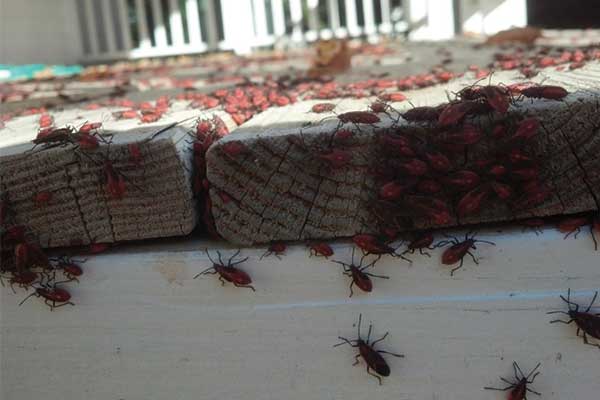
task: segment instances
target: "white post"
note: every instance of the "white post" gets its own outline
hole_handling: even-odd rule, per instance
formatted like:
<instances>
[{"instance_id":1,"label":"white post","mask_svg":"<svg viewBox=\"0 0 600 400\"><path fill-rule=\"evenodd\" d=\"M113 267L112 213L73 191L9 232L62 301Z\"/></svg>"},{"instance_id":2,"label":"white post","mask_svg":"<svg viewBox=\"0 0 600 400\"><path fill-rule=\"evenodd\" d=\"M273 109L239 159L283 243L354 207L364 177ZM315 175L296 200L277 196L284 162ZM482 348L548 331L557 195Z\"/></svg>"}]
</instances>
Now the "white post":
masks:
<instances>
[{"instance_id":1,"label":"white post","mask_svg":"<svg viewBox=\"0 0 600 400\"><path fill-rule=\"evenodd\" d=\"M169 23L172 37L172 41L174 46L180 46L184 45L184 41L183 22L180 10L178 0L169 0Z\"/></svg>"},{"instance_id":2,"label":"white post","mask_svg":"<svg viewBox=\"0 0 600 400\"><path fill-rule=\"evenodd\" d=\"M389 33L392 31L391 18L390 0L381 0L381 8L382 22L380 26L380 31L383 33Z\"/></svg>"},{"instance_id":3,"label":"white post","mask_svg":"<svg viewBox=\"0 0 600 400\"><path fill-rule=\"evenodd\" d=\"M117 13L119 18L121 29L121 34L123 46L123 51L129 51L132 47L131 35L127 5L126 2L128 0L117 0Z\"/></svg>"},{"instance_id":4,"label":"white post","mask_svg":"<svg viewBox=\"0 0 600 400\"><path fill-rule=\"evenodd\" d=\"M144 7L144 0L135 0L135 5L137 25L138 29L139 43L138 48L151 48L151 42L147 25L145 8Z\"/></svg>"},{"instance_id":5,"label":"white post","mask_svg":"<svg viewBox=\"0 0 600 400\"><path fill-rule=\"evenodd\" d=\"M99 53L98 36L95 16L94 13L92 0L85 0L84 7L85 12L85 16L89 38L90 52L91 55L96 55Z\"/></svg>"},{"instance_id":6,"label":"white post","mask_svg":"<svg viewBox=\"0 0 600 400\"><path fill-rule=\"evenodd\" d=\"M289 0L291 18L293 26L292 37L292 41L299 42L303 41L302 24L302 7L301 0Z\"/></svg>"},{"instance_id":7,"label":"white post","mask_svg":"<svg viewBox=\"0 0 600 400\"><path fill-rule=\"evenodd\" d=\"M319 35L319 30L320 26L318 16L318 4L319 0L307 0L307 4L308 12L307 19L309 31L305 33L307 40L312 41L317 39Z\"/></svg>"},{"instance_id":8,"label":"white post","mask_svg":"<svg viewBox=\"0 0 600 400\"><path fill-rule=\"evenodd\" d=\"M102 27L104 34L107 46L107 53L114 53L116 50L116 45L114 25L112 22L111 3L107 1L100 2L101 6L102 20L104 22L104 26Z\"/></svg>"},{"instance_id":9,"label":"white post","mask_svg":"<svg viewBox=\"0 0 600 400\"><path fill-rule=\"evenodd\" d=\"M255 32L257 36L260 40L265 39L268 35L266 13L265 0L253 0L254 19L255 27Z\"/></svg>"},{"instance_id":10,"label":"white post","mask_svg":"<svg viewBox=\"0 0 600 400\"><path fill-rule=\"evenodd\" d=\"M337 0L327 0L327 4L328 14L329 25L332 31L337 34L340 28L340 20L339 9Z\"/></svg>"},{"instance_id":11,"label":"white post","mask_svg":"<svg viewBox=\"0 0 600 400\"><path fill-rule=\"evenodd\" d=\"M453 0L431 0L427 2L413 1L410 4L410 23L416 28L409 33L412 40L445 40L454 37L454 11Z\"/></svg>"},{"instance_id":12,"label":"white post","mask_svg":"<svg viewBox=\"0 0 600 400\"><path fill-rule=\"evenodd\" d=\"M164 19L160 2L159 0L151 0L152 11L154 23L154 35L156 43L156 47L163 48L168 46L167 42L166 27L165 29Z\"/></svg>"},{"instance_id":13,"label":"white post","mask_svg":"<svg viewBox=\"0 0 600 400\"><path fill-rule=\"evenodd\" d=\"M357 15L356 4L355 0L345 0L345 9L347 30L349 36L356 36L360 35L361 31L357 21Z\"/></svg>"},{"instance_id":14,"label":"white post","mask_svg":"<svg viewBox=\"0 0 600 400\"><path fill-rule=\"evenodd\" d=\"M285 35L285 17L282 0L272 0L272 15L273 19L274 31L275 36L280 37Z\"/></svg>"},{"instance_id":15,"label":"white post","mask_svg":"<svg viewBox=\"0 0 600 400\"><path fill-rule=\"evenodd\" d=\"M189 44L192 46L199 46L202 42L201 30L199 18L199 13L197 0L186 0L185 6L186 8L186 18L188 30L189 40Z\"/></svg>"},{"instance_id":16,"label":"white post","mask_svg":"<svg viewBox=\"0 0 600 400\"><path fill-rule=\"evenodd\" d=\"M206 8L206 21L201 21L201 23L206 23L207 36L206 40L210 49L217 49L218 45L219 38L218 37L217 18L215 0L205 0ZM221 15L224 15L222 11Z\"/></svg>"},{"instance_id":17,"label":"white post","mask_svg":"<svg viewBox=\"0 0 600 400\"><path fill-rule=\"evenodd\" d=\"M373 0L363 0L363 12L365 25L364 28L364 33L368 36L373 36L376 32L375 20L374 13Z\"/></svg>"},{"instance_id":18,"label":"white post","mask_svg":"<svg viewBox=\"0 0 600 400\"><path fill-rule=\"evenodd\" d=\"M249 54L255 42L254 30L251 18L248 17L252 15L252 9L250 0L221 0L222 14L224 22L224 43L225 47L232 49L239 54Z\"/></svg>"}]
</instances>

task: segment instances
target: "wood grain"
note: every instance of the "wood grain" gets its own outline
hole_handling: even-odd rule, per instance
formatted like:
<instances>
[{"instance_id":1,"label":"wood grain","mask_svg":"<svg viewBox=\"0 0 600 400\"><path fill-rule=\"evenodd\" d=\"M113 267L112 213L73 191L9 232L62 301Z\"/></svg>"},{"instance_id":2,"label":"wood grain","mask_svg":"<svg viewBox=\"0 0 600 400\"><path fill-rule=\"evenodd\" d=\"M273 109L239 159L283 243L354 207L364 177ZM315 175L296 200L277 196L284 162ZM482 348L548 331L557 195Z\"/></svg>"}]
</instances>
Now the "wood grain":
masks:
<instances>
[{"instance_id":1,"label":"wood grain","mask_svg":"<svg viewBox=\"0 0 600 400\"><path fill-rule=\"evenodd\" d=\"M389 118L380 113L381 121L377 126L346 124L342 128L353 130L353 137L344 143L332 138L339 122L335 116L348 111L365 110L373 99L353 100L337 100L334 113L324 114L310 113L311 108L317 101L302 102L288 107L268 110L259 115L213 146L207 154L207 175L211 185L211 197L217 229L226 240L245 245L280 240L302 240L312 238L331 238L349 236L361 232L378 232L378 227L372 211L377 188L370 172L381 156L377 151L377 132L393 124L396 114ZM511 106L510 113L537 117L542 125L541 133L536 136L531 145L534 157L540 161L540 177L552 189L552 196L539 206L529 209L510 209L502 204L490 204L478 215L451 221L450 226L597 210L599 203L599 160L595 155L600 149L598 101L599 97L600 65L591 63L576 71L544 70L531 81L551 85L561 85L571 93L561 101L538 99L525 99ZM467 76L449 84L406 93L413 106L436 105L447 101L447 93L456 92L475 81ZM318 158L320 153L332 148L340 148L352 153L352 161L344 168L332 168ZM517 72L494 72L490 82L506 84L522 81ZM248 150L242 157L231 157L222 149L229 141L240 141ZM416 218L410 228L427 228L432 226L431 220ZM476 150L482 159L498 150L492 146ZM413 107L407 102L392 104L400 113ZM401 118L399 126L414 126ZM223 202L222 192L228 194ZM434 134L425 130L425 136Z\"/></svg>"}]
</instances>

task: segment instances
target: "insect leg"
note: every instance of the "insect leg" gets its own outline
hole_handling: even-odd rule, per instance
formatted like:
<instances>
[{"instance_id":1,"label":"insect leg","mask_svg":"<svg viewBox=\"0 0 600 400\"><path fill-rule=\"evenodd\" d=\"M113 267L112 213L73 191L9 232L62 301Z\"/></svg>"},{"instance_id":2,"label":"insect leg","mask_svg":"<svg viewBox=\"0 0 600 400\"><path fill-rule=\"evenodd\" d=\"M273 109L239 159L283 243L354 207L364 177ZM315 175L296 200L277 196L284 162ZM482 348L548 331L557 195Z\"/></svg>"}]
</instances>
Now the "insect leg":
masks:
<instances>
[{"instance_id":1,"label":"insect leg","mask_svg":"<svg viewBox=\"0 0 600 400\"><path fill-rule=\"evenodd\" d=\"M74 306L75 304L71 302L65 302L59 305L56 305L54 302L53 307L54 308L56 308L61 307L67 305L72 305Z\"/></svg>"},{"instance_id":2,"label":"insect leg","mask_svg":"<svg viewBox=\"0 0 600 400\"><path fill-rule=\"evenodd\" d=\"M16 294L16 290L14 289L13 282L10 283L11 290L12 290L14 294Z\"/></svg>"},{"instance_id":3,"label":"insect leg","mask_svg":"<svg viewBox=\"0 0 600 400\"><path fill-rule=\"evenodd\" d=\"M218 278L222 284L222 286L225 286L225 282L222 277L223 276L219 276L219 278Z\"/></svg>"},{"instance_id":4,"label":"insect leg","mask_svg":"<svg viewBox=\"0 0 600 400\"><path fill-rule=\"evenodd\" d=\"M504 382L509 384L510 385L516 386L515 385L515 384L502 377L500 377L500 381L501 380Z\"/></svg>"},{"instance_id":5,"label":"insect leg","mask_svg":"<svg viewBox=\"0 0 600 400\"><path fill-rule=\"evenodd\" d=\"M469 254L473 260L475 264L477 264L478 266L479 263L477 258L469 251L467 251L467 254Z\"/></svg>"},{"instance_id":6,"label":"insect leg","mask_svg":"<svg viewBox=\"0 0 600 400\"><path fill-rule=\"evenodd\" d=\"M353 290L352 288L354 284L354 280L352 280L349 287L350 291L350 293L349 297L351 298L353 295Z\"/></svg>"},{"instance_id":7,"label":"insect leg","mask_svg":"<svg viewBox=\"0 0 600 400\"><path fill-rule=\"evenodd\" d=\"M210 267L194 276L193 279L195 279L202 275L207 274L209 274L214 275L216 272L216 270L214 270L214 267ZM213 270L213 272L208 272L211 270Z\"/></svg>"},{"instance_id":8,"label":"insect leg","mask_svg":"<svg viewBox=\"0 0 600 400\"><path fill-rule=\"evenodd\" d=\"M248 260L250 258L248 257L245 258L239 261L232 263L231 264L231 259L228 261L230 262L229 266L234 266L242 263Z\"/></svg>"},{"instance_id":9,"label":"insect leg","mask_svg":"<svg viewBox=\"0 0 600 400\"><path fill-rule=\"evenodd\" d=\"M28 299L33 296L39 297L39 296L35 290L34 292L25 297L19 304L19 306L20 306Z\"/></svg>"},{"instance_id":10,"label":"insect leg","mask_svg":"<svg viewBox=\"0 0 600 400\"><path fill-rule=\"evenodd\" d=\"M514 360L513 363L513 368L515 376L516 379L519 380L521 379L518 377L517 370L521 375L521 377L525 377L524 373L523 373L518 365Z\"/></svg>"},{"instance_id":11,"label":"insect leg","mask_svg":"<svg viewBox=\"0 0 600 400\"><path fill-rule=\"evenodd\" d=\"M239 285L235 283L234 282L234 286L239 287L245 288L249 288L253 290L254 292L256 291L254 287L251 285Z\"/></svg>"},{"instance_id":12,"label":"insect leg","mask_svg":"<svg viewBox=\"0 0 600 400\"><path fill-rule=\"evenodd\" d=\"M392 353L387 351L379 350L376 351L379 353L388 354L397 357L402 358L406 357L402 354Z\"/></svg>"},{"instance_id":13,"label":"insect leg","mask_svg":"<svg viewBox=\"0 0 600 400\"><path fill-rule=\"evenodd\" d=\"M374 325L370 324L369 327L368 334L367 338L366 343L369 344L370 338L370 336L372 332L372 326ZM371 345L372 347L372 344Z\"/></svg>"},{"instance_id":14,"label":"insect leg","mask_svg":"<svg viewBox=\"0 0 600 400\"><path fill-rule=\"evenodd\" d=\"M420 248L419 251L421 255L424 255L428 257L431 257L431 255L427 252L422 249L424 248Z\"/></svg>"},{"instance_id":15,"label":"insect leg","mask_svg":"<svg viewBox=\"0 0 600 400\"><path fill-rule=\"evenodd\" d=\"M371 374L370 368L371 367L367 366L367 373L372 376L373 376L378 379L379 383L379 385L382 385L382 381L380 377L379 376L372 373Z\"/></svg>"},{"instance_id":16,"label":"insect leg","mask_svg":"<svg viewBox=\"0 0 600 400\"><path fill-rule=\"evenodd\" d=\"M359 365L360 360L358 359L362 356L359 354L358 353L355 357L355 363L354 361L353 366L357 365L358 363Z\"/></svg>"},{"instance_id":17,"label":"insect leg","mask_svg":"<svg viewBox=\"0 0 600 400\"><path fill-rule=\"evenodd\" d=\"M539 372L536 373L536 370L540 367L541 363L538 363L534 369L530 372L526 378L529 383L532 383L536 376L539 375ZM533 375L533 377L530 382L529 378Z\"/></svg>"},{"instance_id":18,"label":"insect leg","mask_svg":"<svg viewBox=\"0 0 600 400\"><path fill-rule=\"evenodd\" d=\"M568 325L574 321L573 319L568 320L570 321L556 320L550 321L550 323L561 323L566 324Z\"/></svg>"},{"instance_id":19,"label":"insect leg","mask_svg":"<svg viewBox=\"0 0 600 400\"><path fill-rule=\"evenodd\" d=\"M596 347L599 349L600 349L600 344L597 344L591 343L588 341L586 332L584 332L583 335L583 339L584 343L591 346Z\"/></svg>"},{"instance_id":20,"label":"insect leg","mask_svg":"<svg viewBox=\"0 0 600 400\"><path fill-rule=\"evenodd\" d=\"M528 388L525 389L527 390L525 391L530 392L539 396L541 396L541 393Z\"/></svg>"},{"instance_id":21,"label":"insect leg","mask_svg":"<svg viewBox=\"0 0 600 400\"><path fill-rule=\"evenodd\" d=\"M385 279L389 279L389 276L377 275L369 273L366 273L365 271L365 275L366 275L379 278Z\"/></svg>"},{"instance_id":22,"label":"insect leg","mask_svg":"<svg viewBox=\"0 0 600 400\"><path fill-rule=\"evenodd\" d=\"M464 262L464 258L461 258L461 260L459 266L452 269L451 272L451 276L453 276L454 272L459 269L462 268Z\"/></svg>"}]
</instances>

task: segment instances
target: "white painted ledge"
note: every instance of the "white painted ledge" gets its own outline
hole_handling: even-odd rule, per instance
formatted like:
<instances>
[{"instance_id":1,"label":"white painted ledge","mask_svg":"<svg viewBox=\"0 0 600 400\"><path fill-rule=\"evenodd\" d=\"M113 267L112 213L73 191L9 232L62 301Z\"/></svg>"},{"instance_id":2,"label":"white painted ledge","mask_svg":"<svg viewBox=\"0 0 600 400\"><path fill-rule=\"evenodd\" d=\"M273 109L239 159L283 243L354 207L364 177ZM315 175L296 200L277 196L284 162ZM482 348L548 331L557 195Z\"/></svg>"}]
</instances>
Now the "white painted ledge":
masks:
<instances>
[{"instance_id":1,"label":"white painted ledge","mask_svg":"<svg viewBox=\"0 0 600 400\"><path fill-rule=\"evenodd\" d=\"M544 400L593 399L600 390L597 370L600 351L582 343L573 326L550 325L546 311L565 308L558 296L571 287L580 303L587 303L600 285L599 255L585 231L576 239L563 240L562 235L549 227L541 236L515 228L484 233L480 238L495 241L497 246L479 245L480 266L467 259L464 268L450 278L449 269L439 264L440 250L432 251L432 258L414 256L414 265L384 257L373 272L390 276L390 280L374 280L374 292L367 296L357 291L352 299L348 299L348 281L337 264L309 256L304 245L293 246L281 261L273 257L258 261L265 249L245 249L241 252L251 258L243 266L253 278L257 292L229 286L223 288L215 277L191 278L209 264L200 249L216 244L197 241L182 243L171 241L116 248L111 252L88 259L80 285L71 286L76 307L64 307L51 312L37 298L17 307L25 294L21 289L16 296L7 288L0 288L1 363L0 398L7 400L40 398L52 399L296 399L301 400L386 398L420 400L505 399L506 393L484 391L482 387L502 385L499 376L510 378L513 359L527 370L542 362L541 373L534 385ZM359 312L367 323L373 320L377 337L390 330L390 334L380 348L405 354L406 359L387 358L393 372L381 387L361 366L352 367L354 351L347 346L333 349L339 335L353 337ZM334 259L349 260L349 244L336 243Z\"/></svg>"}]
</instances>

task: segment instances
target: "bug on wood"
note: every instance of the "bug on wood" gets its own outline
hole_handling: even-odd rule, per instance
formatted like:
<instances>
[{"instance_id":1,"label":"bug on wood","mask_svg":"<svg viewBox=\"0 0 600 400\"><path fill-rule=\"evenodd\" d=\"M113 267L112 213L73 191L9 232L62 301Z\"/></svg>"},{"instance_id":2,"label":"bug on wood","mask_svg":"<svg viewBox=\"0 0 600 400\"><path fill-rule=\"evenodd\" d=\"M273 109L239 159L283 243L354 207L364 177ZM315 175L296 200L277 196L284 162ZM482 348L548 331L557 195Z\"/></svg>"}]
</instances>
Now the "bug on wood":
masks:
<instances>
[{"instance_id":1,"label":"bug on wood","mask_svg":"<svg viewBox=\"0 0 600 400\"><path fill-rule=\"evenodd\" d=\"M570 287L567 294L567 298L561 295L560 297L568 306L569 311L551 311L546 314L555 314L560 313L565 314L571 318L567 321L561 320L559 319L551 321L550 323L557 323L570 324L575 321L577 328L577 336L579 336L581 331L582 333L583 343L599 348L600 350L600 344L589 343L587 336L588 335L596 339L600 340L600 314L593 314L589 312L598 296L598 292L596 291L589 305L585 311L579 311L579 305L570 301Z\"/></svg>"},{"instance_id":2,"label":"bug on wood","mask_svg":"<svg viewBox=\"0 0 600 400\"><path fill-rule=\"evenodd\" d=\"M442 255L442 263L446 265L452 265L457 263L461 263L456 267L451 270L451 277L454 272L462 267L464 262L464 258L468 253L476 264L480 264L479 263L475 256L471 253L470 249L476 249L475 243L484 243L492 245L496 244L489 241L475 239L475 232L471 236L469 231L465 236L464 240L460 241L454 237L450 237L449 240L445 240L440 242L435 245L436 248L448 246L446 245L451 244L453 245L445 250Z\"/></svg>"},{"instance_id":3,"label":"bug on wood","mask_svg":"<svg viewBox=\"0 0 600 400\"><path fill-rule=\"evenodd\" d=\"M142 155L140 147L138 143L130 143L126 146L128 147L129 157L129 161L133 164L137 166L141 165L143 161L143 155Z\"/></svg>"},{"instance_id":4,"label":"bug on wood","mask_svg":"<svg viewBox=\"0 0 600 400\"><path fill-rule=\"evenodd\" d=\"M362 256L359 264L355 266L354 259L355 249L353 246L352 251L352 260L350 264L338 261L332 260L332 262L342 265L344 271L343 274L352 278L349 288L350 288L350 293L349 297L353 297L353 291L352 287L355 285L365 292L371 292L373 287L370 277L375 277L385 279L389 279L388 276L377 275L366 272L363 271L372 266L380 259L378 258L368 264L363 266L363 262L366 255Z\"/></svg>"},{"instance_id":5,"label":"bug on wood","mask_svg":"<svg viewBox=\"0 0 600 400\"><path fill-rule=\"evenodd\" d=\"M27 289L36 282L39 276L37 272L32 271L28 270L24 270L22 271L18 271L13 273L9 280L9 283L13 293L16 293L13 286L15 284L21 288Z\"/></svg>"},{"instance_id":6,"label":"bug on wood","mask_svg":"<svg viewBox=\"0 0 600 400\"><path fill-rule=\"evenodd\" d=\"M61 270L65 276L69 281L78 281L78 277L82 275L83 271L81 267L76 263L82 263L87 260L75 260L65 256L61 256L55 260L57 261L56 268Z\"/></svg>"},{"instance_id":7,"label":"bug on wood","mask_svg":"<svg viewBox=\"0 0 600 400\"><path fill-rule=\"evenodd\" d=\"M419 106L421 107L415 107L403 113L402 116L405 120L413 122L428 122L437 121L442 111L443 107Z\"/></svg>"},{"instance_id":8,"label":"bug on wood","mask_svg":"<svg viewBox=\"0 0 600 400\"><path fill-rule=\"evenodd\" d=\"M37 192L33 197L33 200L37 208L38 207L39 208L49 203L52 199L52 192L46 191L39 191L41 192Z\"/></svg>"},{"instance_id":9,"label":"bug on wood","mask_svg":"<svg viewBox=\"0 0 600 400\"><path fill-rule=\"evenodd\" d=\"M510 385L504 388L484 387L485 390L507 391L510 390L507 400L527 400L527 393L529 392L538 395L542 394L527 387L527 385L532 384L535 379L539 374L536 370L540 367L541 363L538 363L536 367L526 376L521 370L517 363L513 362L514 377L515 379L513 382L501 377L501 380Z\"/></svg>"},{"instance_id":10,"label":"bug on wood","mask_svg":"<svg viewBox=\"0 0 600 400\"><path fill-rule=\"evenodd\" d=\"M487 198L490 192L489 188L479 186L473 189L466 193L459 201L456 208L458 216L462 218L463 217L477 213L480 210L483 203Z\"/></svg>"},{"instance_id":11,"label":"bug on wood","mask_svg":"<svg viewBox=\"0 0 600 400\"><path fill-rule=\"evenodd\" d=\"M540 127L540 123L538 119L534 117L530 117L532 118L527 118L519 122L516 129L515 133L511 136L511 140L528 140L535 136Z\"/></svg>"},{"instance_id":12,"label":"bug on wood","mask_svg":"<svg viewBox=\"0 0 600 400\"><path fill-rule=\"evenodd\" d=\"M398 257L412 264L411 260L396 252L397 249L393 248L387 244L382 240L376 236L368 234L358 234L353 236L352 241L363 251L365 255L376 255L381 256L387 254L393 257Z\"/></svg>"},{"instance_id":13,"label":"bug on wood","mask_svg":"<svg viewBox=\"0 0 600 400\"><path fill-rule=\"evenodd\" d=\"M427 249L432 250L436 248L432 245L434 240L434 236L430 231L421 233L407 245L407 250L405 250L403 254L413 254L418 249L420 254L430 257L430 254L423 249Z\"/></svg>"},{"instance_id":14,"label":"bug on wood","mask_svg":"<svg viewBox=\"0 0 600 400\"><path fill-rule=\"evenodd\" d=\"M244 271L236 267L235 266L248 260L248 257L235 262L232 261L239 255L240 250L233 254L225 264L223 261L220 252L217 250L218 259L218 263L212 259L207 249L204 249L206 253L213 265L209 268L196 275L193 279L195 279L202 275L209 274L213 275L218 274L223 287L225 285L225 281L231 282L234 286L239 287L249 288L255 291L255 288L251 285L252 281L249 275Z\"/></svg>"},{"instance_id":15,"label":"bug on wood","mask_svg":"<svg viewBox=\"0 0 600 400\"><path fill-rule=\"evenodd\" d=\"M317 103L319 104L314 104L310 110L314 113L323 113L332 111L336 106L335 104L331 103Z\"/></svg>"},{"instance_id":16,"label":"bug on wood","mask_svg":"<svg viewBox=\"0 0 600 400\"><path fill-rule=\"evenodd\" d=\"M267 250L260 258L260 259L264 259L263 258L271 255L275 255L278 259L282 259L281 258L280 256L284 254L286 250L286 244L283 242L279 241L275 241L270 244Z\"/></svg>"},{"instance_id":17,"label":"bug on wood","mask_svg":"<svg viewBox=\"0 0 600 400\"><path fill-rule=\"evenodd\" d=\"M589 218L586 216L582 216L578 217L567 217L562 219L557 225L558 230L563 233L565 233L565 239L572 234L574 234L574 238L577 238L577 236L581 231L581 227L589 223Z\"/></svg>"},{"instance_id":18,"label":"bug on wood","mask_svg":"<svg viewBox=\"0 0 600 400\"><path fill-rule=\"evenodd\" d=\"M568 91L562 87L549 85L535 85L520 90L520 94L526 97L531 98L542 98L552 100L560 100L568 95Z\"/></svg>"},{"instance_id":19,"label":"bug on wood","mask_svg":"<svg viewBox=\"0 0 600 400\"><path fill-rule=\"evenodd\" d=\"M337 115L337 117L341 123L368 124L374 124L380 122L380 119L375 113L367 111L350 111Z\"/></svg>"},{"instance_id":20,"label":"bug on wood","mask_svg":"<svg viewBox=\"0 0 600 400\"><path fill-rule=\"evenodd\" d=\"M56 144L60 145L65 144L70 142L70 136L74 133L74 129L70 127L66 127L64 128L58 128L56 129L48 128L40 131L36 137L36 138L31 141L36 145L43 144Z\"/></svg>"},{"instance_id":21,"label":"bug on wood","mask_svg":"<svg viewBox=\"0 0 600 400\"><path fill-rule=\"evenodd\" d=\"M104 167L104 172L106 183L106 190L109 195L112 199L121 199L124 195L126 191L125 182L123 175L117 173L114 168L110 161L106 161Z\"/></svg>"},{"instance_id":22,"label":"bug on wood","mask_svg":"<svg viewBox=\"0 0 600 400\"><path fill-rule=\"evenodd\" d=\"M370 343L370 337L372 330L372 324L369 325L369 329L367 339L363 340L360 333L362 314L360 314L358 324L358 334L357 339L352 340L339 336L338 338L344 341L333 346L336 347L347 344L354 348L358 348L359 352L355 357L355 361L353 365L357 365L359 362L358 358L361 356L367 365L367 372L368 374L377 378L380 385L382 384L381 376L388 377L391 371L389 366L381 354L388 354L396 357L403 358L405 356L401 354L397 354L381 350L376 350L374 345L383 340L388 336L389 332L386 332L381 338ZM371 370L375 370L376 374L371 373Z\"/></svg>"},{"instance_id":23,"label":"bug on wood","mask_svg":"<svg viewBox=\"0 0 600 400\"><path fill-rule=\"evenodd\" d=\"M310 242L308 246L309 246L310 252L310 256L322 256L326 258L327 258L335 253L334 252L330 245L324 242Z\"/></svg>"},{"instance_id":24,"label":"bug on wood","mask_svg":"<svg viewBox=\"0 0 600 400\"><path fill-rule=\"evenodd\" d=\"M34 292L29 295L19 303L19 306L23 304L26 300L33 296L38 297L44 298L44 303L50 307L51 311L55 308L61 307L68 304L73 305L75 303L70 302L71 294L66 290L56 286L56 283L52 286L44 286L36 288Z\"/></svg>"}]
</instances>

